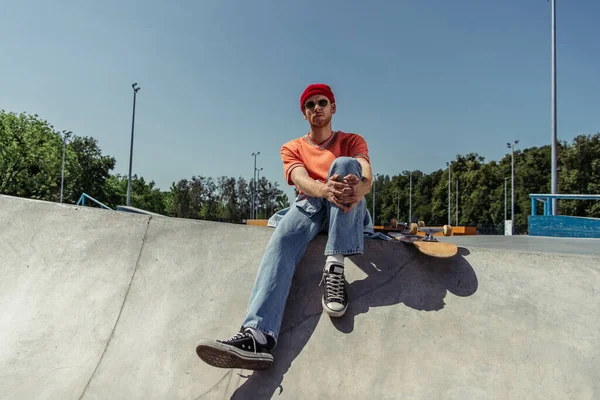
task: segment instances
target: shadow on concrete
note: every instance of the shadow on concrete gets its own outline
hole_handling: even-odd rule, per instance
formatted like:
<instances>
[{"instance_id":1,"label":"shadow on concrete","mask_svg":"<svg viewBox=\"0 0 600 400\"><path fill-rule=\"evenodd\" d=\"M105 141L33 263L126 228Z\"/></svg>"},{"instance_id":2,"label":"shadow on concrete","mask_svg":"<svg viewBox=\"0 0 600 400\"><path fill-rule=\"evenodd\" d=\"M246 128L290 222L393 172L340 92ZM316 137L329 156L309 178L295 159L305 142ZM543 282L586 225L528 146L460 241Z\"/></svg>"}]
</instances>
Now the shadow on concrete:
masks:
<instances>
[{"instance_id":1,"label":"shadow on concrete","mask_svg":"<svg viewBox=\"0 0 600 400\"><path fill-rule=\"evenodd\" d=\"M387 242L376 240L366 240L364 254L350 258L368 277L351 282L347 287L350 303L346 314L340 318L330 318L326 316L339 331L349 334L354 330L355 317L368 311L372 307L389 306L403 303L408 307L421 311L437 311L445 307L444 299L448 291L460 297L470 296L476 292L478 285L476 274L464 256L470 254L466 248L460 248L457 256L447 260L438 259L423 255L410 246L397 242ZM273 352L275 363L269 370L257 371L248 376L241 376L247 379L236 391L230 399L263 399L282 394L284 390L283 379L285 374L310 339L323 313L321 303L322 289L319 285L324 257L325 237L316 237L298 266L287 301L278 345Z\"/></svg>"},{"instance_id":2,"label":"shadow on concrete","mask_svg":"<svg viewBox=\"0 0 600 400\"><path fill-rule=\"evenodd\" d=\"M475 293L478 287L478 281L474 270L462 254L468 254L468 250L461 252L451 259L440 259L426 256L411 248L396 248L392 246L407 246L402 243L381 243L382 251L373 251L352 258L355 264L368 275L365 279L352 282L347 289L351 301L344 317L331 319L333 325L342 332L349 333L354 330L355 317L368 312L369 308L396 305L402 303L406 306L419 311L439 311L445 307L444 299L449 292L457 296L466 297Z\"/></svg>"}]
</instances>

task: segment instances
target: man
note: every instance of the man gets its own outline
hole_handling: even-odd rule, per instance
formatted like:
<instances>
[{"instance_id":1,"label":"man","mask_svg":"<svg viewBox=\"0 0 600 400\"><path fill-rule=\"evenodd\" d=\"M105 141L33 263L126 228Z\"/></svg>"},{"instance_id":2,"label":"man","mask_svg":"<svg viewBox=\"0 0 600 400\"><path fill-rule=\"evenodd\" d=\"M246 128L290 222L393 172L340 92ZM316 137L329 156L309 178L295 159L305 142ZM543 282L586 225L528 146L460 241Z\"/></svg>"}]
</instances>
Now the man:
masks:
<instances>
[{"instance_id":1,"label":"man","mask_svg":"<svg viewBox=\"0 0 600 400\"><path fill-rule=\"evenodd\" d=\"M274 361L271 351L276 345L286 302L296 266L304 254L309 243L318 233L325 231L329 234L325 252L326 260L322 276L323 291L322 304L324 311L333 317L341 317L347 309L347 298L344 275L344 257L363 253L365 220L369 225L370 221L364 197L371 189L372 175L367 145L362 136L332 130L332 117L336 112L335 98L329 86L322 84L308 85L301 96L300 107L311 128L309 134L282 145L281 154L286 180L291 185L295 185L299 193L297 198L278 223L265 251L250 298L247 313L240 332L228 340L203 341L197 348L197 353L202 360L215 367L257 370L268 368Z\"/></svg>"}]
</instances>

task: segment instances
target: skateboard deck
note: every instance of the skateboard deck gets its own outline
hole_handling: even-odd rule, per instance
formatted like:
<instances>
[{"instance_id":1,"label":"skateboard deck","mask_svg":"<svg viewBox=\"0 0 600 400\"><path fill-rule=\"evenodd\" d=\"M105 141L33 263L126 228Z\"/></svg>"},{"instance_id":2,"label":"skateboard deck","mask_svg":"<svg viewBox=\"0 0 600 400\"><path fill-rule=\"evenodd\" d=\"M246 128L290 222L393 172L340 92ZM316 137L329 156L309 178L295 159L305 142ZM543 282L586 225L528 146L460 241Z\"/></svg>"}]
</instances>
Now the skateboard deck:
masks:
<instances>
[{"instance_id":1,"label":"skateboard deck","mask_svg":"<svg viewBox=\"0 0 600 400\"><path fill-rule=\"evenodd\" d=\"M419 225L415 224L411 224L411 233L393 232L388 232L388 236L404 243L411 244L421 253L430 256L438 258L449 258L455 256L458 251L456 244L445 242L439 242L434 236L435 233L442 232L444 236L451 236L452 232L450 225L445 225L441 228L436 228L424 227L420 222ZM412 234L416 228L425 234L425 236L414 234Z\"/></svg>"},{"instance_id":2,"label":"skateboard deck","mask_svg":"<svg viewBox=\"0 0 600 400\"><path fill-rule=\"evenodd\" d=\"M377 226L373 227L375 231L380 232L387 234L391 232L398 234L409 235L416 235L418 231L418 228L424 226L424 222L420 220L418 224L414 223L408 224L404 222L399 222L393 217L389 225Z\"/></svg>"}]
</instances>

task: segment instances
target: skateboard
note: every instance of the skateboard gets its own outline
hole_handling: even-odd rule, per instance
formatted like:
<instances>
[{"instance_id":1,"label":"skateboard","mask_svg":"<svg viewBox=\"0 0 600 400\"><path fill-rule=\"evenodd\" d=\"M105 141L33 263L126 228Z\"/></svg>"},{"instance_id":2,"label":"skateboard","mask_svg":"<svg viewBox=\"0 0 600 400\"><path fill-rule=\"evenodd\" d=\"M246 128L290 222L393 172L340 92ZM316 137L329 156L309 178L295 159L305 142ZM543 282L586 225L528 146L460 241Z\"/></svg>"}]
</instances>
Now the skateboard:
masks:
<instances>
[{"instance_id":1,"label":"skateboard","mask_svg":"<svg viewBox=\"0 0 600 400\"><path fill-rule=\"evenodd\" d=\"M411 244L421 253L430 256L438 258L449 258L455 256L458 251L456 244L445 242L440 242L435 238L434 234L440 232L445 236L452 236L452 227L449 225L445 225L441 228L425 227L423 221L419 221L419 224L411 223L409 229L400 232L388 231L387 235L395 239L404 243ZM424 233L425 236L417 235L417 230Z\"/></svg>"},{"instance_id":2,"label":"skateboard","mask_svg":"<svg viewBox=\"0 0 600 400\"><path fill-rule=\"evenodd\" d=\"M391 232L397 233L405 235L416 235L418 232L418 228L424 226L424 222L420 220L418 224L414 223L410 224L403 222L398 222L394 217L389 223L389 225L377 226L373 227L375 231L380 232L387 234Z\"/></svg>"}]
</instances>

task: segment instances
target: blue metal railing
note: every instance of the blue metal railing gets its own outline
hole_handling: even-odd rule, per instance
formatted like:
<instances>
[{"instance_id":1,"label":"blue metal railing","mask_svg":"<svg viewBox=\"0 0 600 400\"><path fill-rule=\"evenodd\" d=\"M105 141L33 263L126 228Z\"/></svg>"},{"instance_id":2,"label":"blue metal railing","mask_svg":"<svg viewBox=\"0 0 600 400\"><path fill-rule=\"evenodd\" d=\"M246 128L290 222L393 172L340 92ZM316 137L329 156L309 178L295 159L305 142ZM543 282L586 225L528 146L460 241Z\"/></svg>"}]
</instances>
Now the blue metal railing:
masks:
<instances>
[{"instance_id":1,"label":"blue metal railing","mask_svg":"<svg viewBox=\"0 0 600 400\"><path fill-rule=\"evenodd\" d=\"M531 215L534 216L537 214L537 201L543 202L544 206L544 210L543 215L553 215L552 210L552 199L584 200L600 200L600 194L529 194L532 202Z\"/></svg>"},{"instance_id":2,"label":"blue metal railing","mask_svg":"<svg viewBox=\"0 0 600 400\"><path fill-rule=\"evenodd\" d=\"M107 209L112 210L111 208L98 201L85 193L83 193L80 198L76 204L76 205L80 205L85 206L85 200L87 199L93 202L103 208Z\"/></svg>"}]
</instances>

